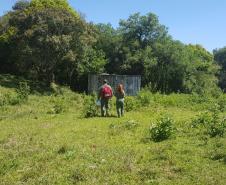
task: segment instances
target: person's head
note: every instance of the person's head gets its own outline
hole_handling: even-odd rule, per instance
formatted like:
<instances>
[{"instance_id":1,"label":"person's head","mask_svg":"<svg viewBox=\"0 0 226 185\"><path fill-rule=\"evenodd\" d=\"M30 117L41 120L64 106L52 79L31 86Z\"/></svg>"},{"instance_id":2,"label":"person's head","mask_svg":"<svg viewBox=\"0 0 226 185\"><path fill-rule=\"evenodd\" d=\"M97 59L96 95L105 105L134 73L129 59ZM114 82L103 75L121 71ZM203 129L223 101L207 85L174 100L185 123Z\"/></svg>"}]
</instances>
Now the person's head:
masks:
<instances>
[{"instance_id":1,"label":"person's head","mask_svg":"<svg viewBox=\"0 0 226 185\"><path fill-rule=\"evenodd\" d=\"M103 82L105 84L109 83L108 82L107 79L104 79Z\"/></svg>"},{"instance_id":2,"label":"person's head","mask_svg":"<svg viewBox=\"0 0 226 185\"><path fill-rule=\"evenodd\" d=\"M121 93L123 92L124 88L122 84L118 84L117 91Z\"/></svg>"}]
</instances>

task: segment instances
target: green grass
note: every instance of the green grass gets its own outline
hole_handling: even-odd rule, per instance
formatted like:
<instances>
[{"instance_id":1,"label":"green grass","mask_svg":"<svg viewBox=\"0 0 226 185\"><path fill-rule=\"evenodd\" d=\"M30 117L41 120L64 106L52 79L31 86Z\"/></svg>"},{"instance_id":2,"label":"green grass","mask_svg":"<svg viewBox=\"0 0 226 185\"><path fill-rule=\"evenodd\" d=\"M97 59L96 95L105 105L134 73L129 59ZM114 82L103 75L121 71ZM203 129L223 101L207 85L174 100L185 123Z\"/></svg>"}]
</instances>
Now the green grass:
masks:
<instances>
[{"instance_id":1,"label":"green grass","mask_svg":"<svg viewBox=\"0 0 226 185\"><path fill-rule=\"evenodd\" d=\"M21 184L26 184L30 185L35 184L57 184L61 185L72 184L127 184L131 185L144 184L201 184L205 185L222 184L226 184L226 137L217 137L211 138L200 131L200 128L192 128L191 121L198 113L203 111L207 107L207 103L197 103L189 106L190 98L188 95L153 95L152 100L149 106L130 112L126 112L125 117L119 119L115 117L105 118L98 117L92 118L82 118L81 116L83 109L83 95L76 94L63 87L63 95L54 96L49 93L34 93L30 95L27 102L13 106L9 105L0 106L0 184L6 185ZM154 142L148 139L150 125L163 115L170 115L175 122L175 130L173 135L168 139L161 142ZM0 93L15 93L16 86L0 83ZM65 110L57 114L52 110L59 101ZM130 127L125 123L130 120L134 120L135 126ZM6 82L8 77L1 76L0 80L4 79ZM111 110L113 115L116 115L115 110ZM222 117L226 112L221 112Z\"/></svg>"}]
</instances>

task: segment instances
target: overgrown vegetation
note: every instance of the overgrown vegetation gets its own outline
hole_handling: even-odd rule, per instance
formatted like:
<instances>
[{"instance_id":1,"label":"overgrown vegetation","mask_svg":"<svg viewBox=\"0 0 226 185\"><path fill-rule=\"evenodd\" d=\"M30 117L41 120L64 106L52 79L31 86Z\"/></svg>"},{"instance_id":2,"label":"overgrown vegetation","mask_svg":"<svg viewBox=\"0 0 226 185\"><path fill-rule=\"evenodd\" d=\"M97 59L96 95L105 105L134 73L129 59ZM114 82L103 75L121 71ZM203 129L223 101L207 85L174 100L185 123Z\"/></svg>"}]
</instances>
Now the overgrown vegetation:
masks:
<instances>
[{"instance_id":1,"label":"overgrown vegetation","mask_svg":"<svg viewBox=\"0 0 226 185\"><path fill-rule=\"evenodd\" d=\"M68 4L67 0L18 0L11 11L0 17L0 73L10 73L6 75L0 75L0 182L4 184L181 184L226 184L226 140L225 136L226 120L224 116L226 109L226 98L217 85L225 91L225 71L226 61L225 48L215 50L212 54L199 45L187 45L172 39L168 32L166 27L159 22L157 15L150 13L143 15L136 13L121 21L118 28L114 28L109 24L98 24L88 23ZM111 99L111 117L105 118L99 117L100 111L96 104L96 94L90 96L73 92L69 89L87 91L87 74L92 73L102 73L102 72L142 76L142 84L143 90L135 97L126 96L125 101L125 116L121 118L116 118L115 99Z\"/></svg>"},{"instance_id":2,"label":"overgrown vegetation","mask_svg":"<svg viewBox=\"0 0 226 185\"><path fill-rule=\"evenodd\" d=\"M19 85L18 89L16 89L16 92L4 93L3 95L0 91L0 106L9 105L15 105L19 104L24 103L28 100L28 96L30 92L30 88L26 82L20 82Z\"/></svg>"},{"instance_id":3,"label":"overgrown vegetation","mask_svg":"<svg viewBox=\"0 0 226 185\"><path fill-rule=\"evenodd\" d=\"M214 137L218 136L223 137L224 134L226 129L226 121L225 117L221 118L219 112L220 112L220 108L219 105L215 104L212 109L209 110L211 111L207 111L203 112L196 117L198 118L193 119L192 122L192 126L196 128L198 127L199 128L203 130L204 128L204 133L208 134L210 137Z\"/></svg>"},{"instance_id":4,"label":"overgrown vegetation","mask_svg":"<svg viewBox=\"0 0 226 185\"><path fill-rule=\"evenodd\" d=\"M169 117L164 116L162 117L158 120L157 121L156 123L152 123L152 125L150 127L150 139L155 140L153 141L158 142L168 139L171 135L173 131L173 129L174 121Z\"/></svg>"},{"instance_id":5,"label":"overgrown vegetation","mask_svg":"<svg viewBox=\"0 0 226 185\"><path fill-rule=\"evenodd\" d=\"M84 100L84 106L82 114L85 118L88 118L98 116L98 106L96 104L97 98L98 97L94 94L90 96L86 96Z\"/></svg>"},{"instance_id":6,"label":"overgrown vegetation","mask_svg":"<svg viewBox=\"0 0 226 185\"><path fill-rule=\"evenodd\" d=\"M207 95L203 96L180 94L165 95L144 90L136 97L126 97L127 103L136 102L136 106L125 113L123 118L117 118L113 99L111 102L112 106L111 111L112 117L105 118L95 116L99 114L95 104L96 97L74 93L66 87L52 85L52 90L41 94L33 89L32 85L28 88L23 79L15 86L2 82L7 79L16 79L12 77L0 75L0 91L2 95L11 94L16 97L18 92L24 92L26 99L19 104L5 104L0 107L0 124L1 128L0 135L0 183L5 184L94 184L139 184L149 183L162 184L192 184L196 182L202 184L222 184L226 183L225 147L225 109L218 103L224 101L225 94L218 98L214 98ZM96 115L91 119L85 119L80 115L86 113L85 109L90 114ZM94 105L95 110L91 109L88 105Z\"/></svg>"},{"instance_id":7,"label":"overgrown vegetation","mask_svg":"<svg viewBox=\"0 0 226 185\"><path fill-rule=\"evenodd\" d=\"M159 22L157 15L150 13L143 15L137 13L133 14L126 19L119 22L119 27L115 29L109 24L95 24L86 22L68 3L67 0L59 0L55 1L51 0L40 1L34 0L29 1L23 0L16 3L12 10L4 15L0 19L0 73L22 74L27 78L34 80L41 80L48 84L55 82L70 86L73 89L83 91L88 89L86 83L88 73L99 73L104 72L108 73L142 75L142 86L148 88L153 92L169 93L176 92L204 94L215 94L218 90L216 76L224 62L223 50L215 51L214 56L199 45L187 45L172 39L168 32L166 27ZM223 68L220 77L220 87L224 89L222 77L224 73ZM214 57L218 62L214 62Z\"/></svg>"}]
</instances>

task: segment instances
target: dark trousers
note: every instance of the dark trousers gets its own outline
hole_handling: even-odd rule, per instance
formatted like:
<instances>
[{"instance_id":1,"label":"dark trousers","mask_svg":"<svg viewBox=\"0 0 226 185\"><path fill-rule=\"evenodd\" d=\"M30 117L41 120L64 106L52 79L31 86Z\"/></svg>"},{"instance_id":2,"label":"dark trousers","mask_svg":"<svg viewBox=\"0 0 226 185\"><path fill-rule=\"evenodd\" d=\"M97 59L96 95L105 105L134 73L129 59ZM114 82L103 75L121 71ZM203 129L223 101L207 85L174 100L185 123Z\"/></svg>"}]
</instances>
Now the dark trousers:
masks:
<instances>
[{"instance_id":1,"label":"dark trousers","mask_svg":"<svg viewBox=\"0 0 226 185\"><path fill-rule=\"evenodd\" d=\"M101 101L101 116L107 116L105 115L109 116L109 99L102 98Z\"/></svg>"}]
</instances>

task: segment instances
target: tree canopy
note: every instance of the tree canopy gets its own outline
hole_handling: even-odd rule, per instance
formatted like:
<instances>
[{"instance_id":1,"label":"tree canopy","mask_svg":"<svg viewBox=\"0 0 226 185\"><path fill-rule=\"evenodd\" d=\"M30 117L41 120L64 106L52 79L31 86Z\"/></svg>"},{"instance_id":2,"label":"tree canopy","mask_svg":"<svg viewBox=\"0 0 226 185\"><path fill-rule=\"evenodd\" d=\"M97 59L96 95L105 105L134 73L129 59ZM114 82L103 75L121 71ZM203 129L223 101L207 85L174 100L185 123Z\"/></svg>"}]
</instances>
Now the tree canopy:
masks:
<instances>
[{"instance_id":1,"label":"tree canopy","mask_svg":"<svg viewBox=\"0 0 226 185\"><path fill-rule=\"evenodd\" d=\"M219 76L219 85L225 92L226 90L226 47L222 47L224 48L216 49L212 52L214 53L214 58L217 63L221 68L220 72L218 78Z\"/></svg>"},{"instance_id":2,"label":"tree canopy","mask_svg":"<svg viewBox=\"0 0 226 185\"><path fill-rule=\"evenodd\" d=\"M109 24L95 24L86 22L68 3L67 0L21 0L16 2L11 11L0 17L0 73L11 73L23 75L29 78L45 81L47 83L54 81L69 85L73 88L79 90L86 90L86 81L88 73L99 73L104 72L108 73L142 75L142 87L146 86L153 91L159 91L165 93L175 92L200 93L213 92L216 87L219 65L224 69L226 65L225 61L225 48L214 52L214 56L199 45L187 45L175 40L170 36L166 27L159 22L157 15L150 13L141 16L139 13L132 14L127 20L120 20L118 28L114 28ZM221 71L221 78L224 73ZM222 79L220 83L222 88Z\"/></svg>"}]
</instances>

